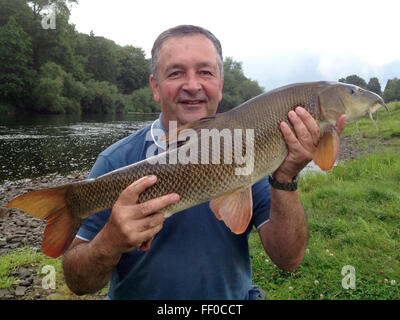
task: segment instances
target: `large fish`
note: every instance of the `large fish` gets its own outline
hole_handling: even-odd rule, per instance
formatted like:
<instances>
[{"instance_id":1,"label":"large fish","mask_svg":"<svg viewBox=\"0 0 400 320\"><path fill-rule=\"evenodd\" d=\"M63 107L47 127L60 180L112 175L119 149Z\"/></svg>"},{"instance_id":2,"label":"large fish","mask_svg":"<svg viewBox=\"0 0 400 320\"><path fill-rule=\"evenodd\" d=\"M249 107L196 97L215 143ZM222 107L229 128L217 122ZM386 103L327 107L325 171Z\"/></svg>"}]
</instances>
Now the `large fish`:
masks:
<instances>
[{"instance_id":1,"label":"large fish","mask_svg":"<svg viewBox=\"0 0 400 320\"><path fill-rule=\"evenodd\" d=\"M289 125L288 112L298 106L303 106L319 124L321 137L314 159L321 169L328 170L333 166L338 153L339 139L333 126L340 115L346 114L346 121L351 122L375 111L381 106L387 108L380 96L353 85L333 82L312 82L288 85L260 95L227 112L204 118L168 134L171 143L174 135L186 142L182 145L144 160L106 174L95 179L89 179L49 189L34 191L20 196L11 201L7 206L18 208L38 218L47 220L42 246L42 252L51 257L57 257L65 252L82 222L92 214L112 207L121 192L134 181L146 175L154 175L158 177L157 183L142 193L139 198L139 203L174 191L180 195L180 201L161 210L165 217L204 202L210 201L210 207L218 219L223 220L233 233L239 234L245 232L252 215L252 204L251 185L262 178L274 172L281 164L287 155L288 150L280 130L279 122L286 121ZM204 148L203 137L195 139L193 134L184 136L190 139L181 139L184 132L199 133L210 132L217 136L218 143L210 143ZM237 155L246 155L247 163L243 163ZM236 132L244 134L237 138Z\"/></svg>"}]
</instances>

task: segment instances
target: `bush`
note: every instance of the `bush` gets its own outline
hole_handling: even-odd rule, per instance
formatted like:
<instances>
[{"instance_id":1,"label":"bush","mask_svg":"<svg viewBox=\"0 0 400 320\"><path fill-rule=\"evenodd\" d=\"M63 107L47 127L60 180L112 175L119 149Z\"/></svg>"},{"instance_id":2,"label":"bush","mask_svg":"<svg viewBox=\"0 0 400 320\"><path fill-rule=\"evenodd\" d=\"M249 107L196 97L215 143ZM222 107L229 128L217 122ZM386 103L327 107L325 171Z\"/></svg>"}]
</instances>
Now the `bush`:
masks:
<instances>
[{"instance_id":1,"label":"bush","mask_svg":"<svg viewBox=\"0 0 400 320\"><path fill-rule=\"evenodd\" d=\"M131 95L132 107L128 110L130 111L137 112L152 113L150 112L156 113L161 112L161 108L159 104L158 104L154 101L152 88L148 85L149 86L134 91Z\"/></svg>"},{"instance_id":2,"label":"bush","mask_svg":"<svg viewBox=\"0 0 400 320\"><path fill-rule=\"evenodd\" d=\"M40 71L39 80L33 91L34 101L35 99L34 110L44 113L60 114L67 113L81 113L81 101L85 93L85 86L80 82L75 80L71 74L65 72L60 66L53 62L49 62L42 66Z\"/></svg>"},{"instance_id":3,"label":"bush","mask_svg":"<svg viewBox=\"0 0 400 320\"><path fill-rule=\"evenodd\" d=\"M112 113L123 113L126 109L129 104L126 97L119 93L116 86L105 81L100 81L90 80L87 85L84 95L82 99L82 111L86 113L96 113L94 114L103 113L109 114Z\"/></svg>"}]
</instances>

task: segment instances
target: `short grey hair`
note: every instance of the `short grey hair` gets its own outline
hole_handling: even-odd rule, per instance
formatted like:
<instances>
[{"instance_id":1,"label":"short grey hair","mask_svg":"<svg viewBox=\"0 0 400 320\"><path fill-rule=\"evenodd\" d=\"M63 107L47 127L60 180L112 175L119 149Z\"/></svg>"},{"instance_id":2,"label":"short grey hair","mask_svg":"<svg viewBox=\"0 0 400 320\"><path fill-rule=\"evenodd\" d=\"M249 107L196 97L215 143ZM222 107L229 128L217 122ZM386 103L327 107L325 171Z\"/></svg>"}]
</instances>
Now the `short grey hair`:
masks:
<instances>
[{"instance_id":1,"label":"short grey hair","mask_svg":"<svg viewBox=\"0 0 400 320\"><path fill-rule=\"evenodd\" d=\"M151 53L152 57L151 61L152 73L156 81L158 81L158 74L159 52L161 47L164 42L168 39L174 37L179 37L199 35L203 35L213 42L217 52L217 60L220 70L220 75L222 80L223 76L223 62L222 49L220 41L209 31L201 27L192 25L180 25L169 29L161 33L155 41Z\"/></svg>"}]
</instances>

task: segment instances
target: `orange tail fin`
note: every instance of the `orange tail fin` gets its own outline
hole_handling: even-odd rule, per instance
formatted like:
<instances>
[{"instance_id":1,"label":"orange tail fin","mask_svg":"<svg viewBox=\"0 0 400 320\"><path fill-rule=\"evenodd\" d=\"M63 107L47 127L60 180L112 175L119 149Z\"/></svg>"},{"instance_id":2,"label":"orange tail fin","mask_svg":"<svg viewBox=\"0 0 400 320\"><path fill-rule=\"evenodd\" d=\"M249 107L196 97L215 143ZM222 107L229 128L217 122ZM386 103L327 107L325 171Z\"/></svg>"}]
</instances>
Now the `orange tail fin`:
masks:
<instances>
[{"instance_id":1,"label":"orange tail fin","mask_svg":"<svg viewBox=\"0 0 400 320\"><path fill-rule=\"evenodd\" d=\"M56 258L65 252L72 241L80 225L80 221L74 218L66 206L65 197L68 186L46 189L31 192L20 196L11 201L7 206L9 208L17 208L26 212L37 218L48 221L47 223L42 244L42 252L50 257Z\"/></svg>"}]
</instances>

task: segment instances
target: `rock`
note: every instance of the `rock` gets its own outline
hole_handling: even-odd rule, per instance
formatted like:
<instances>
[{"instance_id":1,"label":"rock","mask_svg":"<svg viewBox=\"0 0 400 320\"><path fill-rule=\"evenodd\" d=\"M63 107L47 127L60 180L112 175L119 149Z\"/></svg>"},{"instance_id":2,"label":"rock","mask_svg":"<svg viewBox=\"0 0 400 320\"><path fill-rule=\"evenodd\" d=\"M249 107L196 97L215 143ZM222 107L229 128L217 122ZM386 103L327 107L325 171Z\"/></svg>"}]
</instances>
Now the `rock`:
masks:
<instances>
[{"instance_id":1,"label":"rock","mask_svg":"<svg viewBox=\"0 0 400 320\"><path fill-rule=\"evenodd\" d=\"M34 271L30 269L22 268L18 271L18 274L19 278L26 278L30 277L33 273Z\"/></svg>"},{"instance_id":2,"label":"rock","mask_svg":"<svg viewBox=\"0 0 400 320\"><path fill-rule=\"evenodd\" d=\"M7 289L6 289L0 289L0 299L1 299L11 294L10 293Z\"/></svg>"},{"instance_id":3,"label":"rock","mask_svg":"<svg viewBox=\"0 0 400 320\"><path fill-rule=\"evenodd\" d=\"M14 293L16 297L17 296L21 296L25 295L25 293L27 289L27 287L21 286L17 286Z\"/></svg>"},{"instance_id":4,"label":"rock","mask_svg":"<svg viewBox=\"0 0 400 320\"><path fill-rule=\"evenodd\" d=\"M32 283L33 282L33 278L28 278L28 279L20 281L19 286L29 287Z\"/></svg>"},{"instance_id":5,"label":"rock","mask_svg":"<svg viewBox=\"0 0 400 320\"><path fill-rule=\"evenodd\" d=\"M8 214L8 209L1 207L0 208L0 219L3 218L5 218Z\"/></svg>"}]
</instances>

